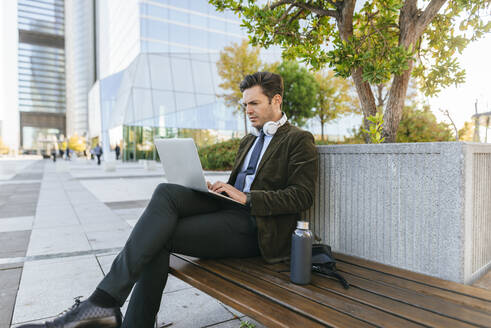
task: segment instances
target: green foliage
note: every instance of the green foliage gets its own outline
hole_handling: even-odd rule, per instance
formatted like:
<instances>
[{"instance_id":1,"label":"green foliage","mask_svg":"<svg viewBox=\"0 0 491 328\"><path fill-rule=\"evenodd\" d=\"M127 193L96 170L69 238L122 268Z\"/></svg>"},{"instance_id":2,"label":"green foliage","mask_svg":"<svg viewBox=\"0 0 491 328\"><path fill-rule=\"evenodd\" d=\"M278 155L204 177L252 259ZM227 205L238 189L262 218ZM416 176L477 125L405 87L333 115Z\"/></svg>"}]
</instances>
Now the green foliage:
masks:
<instances>
[{"instance_id":1,"label":"green foliage","mask_svg":"<svg viewBox=\"0 0 491 328\"><path fill-rule=\"evenodd\" d=\"M250 48L247 40L243 40L241 44L234 43L230 46L224 48L220 53L220 58L217 64L217 71L223 82L218 86L228 92L219 96L223 98L228 106L235 108L237 112L244 114L244 127L247 134L247 125L245 112L239 104L238 104L242 96L239 85L246 75L255 73L260 70L261 64L259 57L260 49L258 48Z\"/></svg>"},{"instance_id":2,"label":"green foliage","mask_svg":"<svg viewBox=\"0 0 491 328\"><path fill-rule=\"evenodd\" d=\"M333 71L329 71L327 74L323 72L318 72L314 75L319 86L319 91L317 94L317 103L314 112L315 117L320 121L321 127L321 134L323 140L324 138L324 125L328 122L339 118L350 113L360 113L359 103L357 98L352 93L353 87L349 81L341 78L335 77Z\"/></svg>"},{"instance_id":3,"label":"green foliage","mask_svg":"<svg viewBox=\"0 0 491 328\"><path fill-rule=\"evenodd\" d=\"M401 143L412 142L428 142L451 141L455 140L452 131L448 124L441 122L437 122L435 115L431 111L427 105L421 110L415 109L415 106L406 106L403 111L402 118L400 122L396 140Z\"/></svg>"},{"instance_id":4,"label":"green foliage","mask_svg":"<svg viewBox=\"0 0 491 328\"><path fill-rule=\"evenodd\" d=\"M243 40L241 44L233 43L229 46L225 47L220 53L220 58L217 64L217 70L219 75L224 81L218 86L229 93L219 96L223 97L227 105L236 108L240 110L238 103L242 96L239 85L246 75L254 73L260 70L261 64L259 57L260 49L258 48L249 48L248 40Z\"/></svg>"},{"instance_id":5,"label":"green foliage","mask_svg":"<svg viewBox=\"0 0 491 328\"><path fill-rule=\"evenodd\" d=\"M256 325L247 321L242 321L240 327L241 328L255 328L256 326Z\"/></svg>"},{"instance_id":6,"label":"green foliage","mask_svg":"<svg viewBox=\"0 0 491 328\"><path fill-rule=\"evenodd\" d=\"M465 123L464 121L464 125L459 131L458 129L459 140L462 141L473 141L474 139L475 127L475 123L466 121Z\"/></svg>"},{"instance_id":7,"label":"green foliage","mask_svg":"<svg viewBox=\"0 0 491 328\"><path fill-rule=\"evenodd\" d=\"M239 146L240 142L240 139L233 139L208 146L199 149L198 153L204 170L228 170L232 169Z\"/></svg>"},{"instance_id":8,"label":"green foliage","mask_svg":"<svg viewBox=\"0 0 491 328\"><path fill-rule=\"evenodd\" d=\"M465 80L465 72L460 66L454 55L462 53L468 43L482 37L486 33L491 31L491 21L485 17L489 17L489 6L491 2L488 0L453 0L447 1L446 5L433 19L418 43L416 48L418 61L412 75L418 78L425 95L429 96L437 94L442 88L455 84L463 83Z\"/></svg>"},{"instance_id":9,"label":"green foliage","mask_svg":"<svg viewBox=\"0 0 491 328\"><path fill-rule=\"evenodd\" d=\"M319 86L313 74L308 71L305 67L301 67L297 62L289 61L285 61L276 66L276 72L282 76L284 81L284 93L282 107L282 111L285 112L290 121L299 126L305 125L307 119L313 117L314 114L313 109L317 104L316 98L319 91Z\"/></svg>"},{"instance_id":10,"label":"green foliage","mask_svg":"<svg viewBox=\"0 0 491 328\"><path fill-rule=\"evenodd\" d=\"M240 0L209 0L219 10L231 9L242 18L244 27L248 30L252 44L267 47L277 45L282 47L284 56L289 59L299 58L317 69L329 65L334 69L338 76L349 77L354 69L361 68L363 79L373 85L387 82L392 76L400 74L409 68L409 61L417 59L413 75L417 76L426 95L434 95L443 87L464 81L465 74L453 56L461 52L470 41L478 39L491 30L491 23L488 19L491 0L447 0L440 11L431 18L428 26L424 26L421 38L401 43L401 12L404 4L404 0L381 0L365 1L361 9L353 13L352 20L340 21L340 13L351 3L346 0L331 1L315 0L270 1ZM417 35L415 28L417 21L430 1L422 1L419 15L414 14L405 35Z\"/></svg>"},{"instance_id":11,"label":"green foliage","mask_svg":"<svg viewBox=\"0 0 491 328\"><path fill-rule=\"evenodd\" d=\"M376 115L370 116L366 119L372 124L369 124L369 130L367 130L363 128L361 128L362 131L367 134L370 138L371 143L376 144L382 143L385 139L382 135L382 127L384 122L383 120L383 116L379 111Z\"/></svg>"}]
</instances>

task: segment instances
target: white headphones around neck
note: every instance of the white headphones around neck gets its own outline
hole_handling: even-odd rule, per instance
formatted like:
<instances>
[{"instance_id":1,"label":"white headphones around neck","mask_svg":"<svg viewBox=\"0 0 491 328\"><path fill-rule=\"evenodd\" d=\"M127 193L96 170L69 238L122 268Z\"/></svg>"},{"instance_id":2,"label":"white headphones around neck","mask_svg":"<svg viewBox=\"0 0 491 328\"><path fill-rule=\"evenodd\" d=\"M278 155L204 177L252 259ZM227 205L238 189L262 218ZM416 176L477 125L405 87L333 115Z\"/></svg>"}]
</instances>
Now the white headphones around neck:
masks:
<instances>
[{"instance_id":1,"label":"white headphones around neck","mask_svg":"<svg viewBox=\"0 0 491 328\"><path fill-rule=\"evenodd\" d=\"M262 130L263 130L265 135L268 136L272 136L277 132L278 128L285 124L286 123L288 119L285 113L282 113L282 117L278 121L274 122L275 121L269 121L264 124ZM259 136L260 134L260 130L254 127L252 127L249 132L255 136Z\"/></svg>"}]
</instances>

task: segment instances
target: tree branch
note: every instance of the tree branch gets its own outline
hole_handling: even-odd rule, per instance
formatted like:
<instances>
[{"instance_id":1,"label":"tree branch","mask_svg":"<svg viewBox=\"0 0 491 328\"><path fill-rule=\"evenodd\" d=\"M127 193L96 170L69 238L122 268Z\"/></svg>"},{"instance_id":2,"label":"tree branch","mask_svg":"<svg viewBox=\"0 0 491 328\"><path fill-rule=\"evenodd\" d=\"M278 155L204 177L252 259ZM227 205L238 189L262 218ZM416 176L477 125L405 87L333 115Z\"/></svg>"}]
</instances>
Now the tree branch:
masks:
<instances>
[{"instance_id":1,"label":"tree branch","mask_svg":"<svg viewBox=\"0 0 491 328\"><path fill-rule=\"evenodd\" d=\"M431 0L431 1L426 8L422 13L418 19L417 25L418 35L417 34L418 38L424 30L425 30L427 26L433 19L444 4L447 0Z\"/></svg>"},{"instance_id":2,"label":"tree branch","mask_svg":"<svg viewBox=\"0 0 491 328\"><path fill-rule=\"evenodd\" d=\"M301 8L291 17L286 25L290 25L293 21L299 17L303 11L303 9Z\"/></svg>"},{"instance_id":3,"label":"tree branch","mask_svg":"<svg viewBox=\"0 0 491 328\"><path fill-rule=\"evenodd\" d=\"M287 4L292 4L293 1L291 0L280 0L276 2L269 5L269 9L272 10L282 5Z\"/></svg>"},{"instance_id":4,"label":"tree branch","mask_svg":"<svg viewBox=\"0 0 491 328\"><path fill-rule=\"evenodd\" d=\"M353 35L353 16L356 0L343 0L342 5L339 10L340 10L341 14L336 17L338 25L339 32L342 39L346 41Z\"/></svg>"},{"instance_id":5,"label":"tree branch","mask_svg":"<svg viewBox=\"0 0 491 328\"><path fill-rule=\"evenodd\" d=\"M459 136L457 127L452 119L448 110L444 110L440 108L439 107L439 111L444 115L447 116L451 123L455 131L456 139L456 141L459 141Z\"/></svg>"},{"instance_id":6,"label":"tree branch","mask_svg":"<svg viewBox=\"0 0 491 328\"><path fill-rule=\"evenodd\" d=\"M290 5L284 12L280 18L277 22L278 23L284 20L289 13L290 11L293 7L293 5Z\"/></svg>"},{"instance_id":7,"label":"tree branch","mask_svg":"<svg viewBox=\"0 0 491 328\"><path fill-rule=\"evenodd\" d=\"M316 14L319 16L329 16L334 18L338 18L339 14L336 10L331 10L318 7L309 4L297 2L293 0L280 0L270 5L269 6L270 11L271 10L285 4L290 4L296 7L311 11L311 12Z\"/></svg>"}]
</instances>

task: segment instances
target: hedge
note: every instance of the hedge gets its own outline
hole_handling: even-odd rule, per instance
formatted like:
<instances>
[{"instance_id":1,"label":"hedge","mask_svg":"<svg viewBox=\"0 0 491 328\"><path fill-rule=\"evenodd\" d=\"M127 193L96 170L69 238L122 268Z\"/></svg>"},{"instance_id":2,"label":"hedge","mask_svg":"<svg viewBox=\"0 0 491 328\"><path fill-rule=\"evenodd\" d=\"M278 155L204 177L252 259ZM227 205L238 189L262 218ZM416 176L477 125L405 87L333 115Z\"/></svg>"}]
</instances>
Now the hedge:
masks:
<instances>
[{"instance_id":1,"label":"hedge","mask_svg":"<svg viewBox=\"0 0 491 328\"><path fill-rule=\"evenodd\" d=\"M199 156L204 170L231 170L233 166L234 162L240 143L240 139L232 139L227 141L215 144L201 148L198 151Z\"/></svg>"}]
</instances>

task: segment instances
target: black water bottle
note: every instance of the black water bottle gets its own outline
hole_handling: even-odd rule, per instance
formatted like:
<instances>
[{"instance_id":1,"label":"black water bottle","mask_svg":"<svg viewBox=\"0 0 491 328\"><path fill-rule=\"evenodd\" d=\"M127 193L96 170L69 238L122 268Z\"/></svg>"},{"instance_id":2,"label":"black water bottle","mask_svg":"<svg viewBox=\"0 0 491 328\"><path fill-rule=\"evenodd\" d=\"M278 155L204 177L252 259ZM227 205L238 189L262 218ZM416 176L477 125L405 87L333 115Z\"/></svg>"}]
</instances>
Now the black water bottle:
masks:
<instances>
[{"instance_id":1,"label":"black water bottle","mask_svg":"<svg viewBox=\"0 0 491 328\"><path fill-rule=\"evenodd\" d=\"M297 228L292 235L291 257L290 280L296 284L309 284L311 279L312 255L312 233L309 229L309 222L303 221L297 221Z\"/></svg>"}]
</instances>

